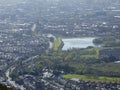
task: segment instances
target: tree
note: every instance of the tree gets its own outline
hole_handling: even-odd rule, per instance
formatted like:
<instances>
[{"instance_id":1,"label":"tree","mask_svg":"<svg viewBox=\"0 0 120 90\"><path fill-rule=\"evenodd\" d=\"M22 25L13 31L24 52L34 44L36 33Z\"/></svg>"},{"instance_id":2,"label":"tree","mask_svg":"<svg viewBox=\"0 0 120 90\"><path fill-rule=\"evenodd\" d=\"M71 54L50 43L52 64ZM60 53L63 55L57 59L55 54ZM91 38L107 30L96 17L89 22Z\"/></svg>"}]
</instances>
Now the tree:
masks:
<instances>
[{"instance_id":1,"label":"tree","mask_svg":"<svg viewBox=\"0 0 120 90\"><path fill-rule=\"evenodd\" d=\"M103 42L101 38L97 38L93 40L93 43L96 45L101 45Z\"/></svg>"}]
</instances>

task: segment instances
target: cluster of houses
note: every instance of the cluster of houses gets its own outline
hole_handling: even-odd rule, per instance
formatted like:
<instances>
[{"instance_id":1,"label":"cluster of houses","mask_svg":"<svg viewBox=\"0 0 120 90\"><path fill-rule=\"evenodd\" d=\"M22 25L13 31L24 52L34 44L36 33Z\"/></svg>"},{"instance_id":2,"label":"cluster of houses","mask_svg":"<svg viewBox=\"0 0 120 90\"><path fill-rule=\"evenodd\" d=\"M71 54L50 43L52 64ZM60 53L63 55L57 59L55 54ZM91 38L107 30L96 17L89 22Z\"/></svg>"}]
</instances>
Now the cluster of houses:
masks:
<instances>
[{"instance_id":1,"label":"cluster of houses","mask_svg":"<svg viewBox=\"0 0 120 90\"><path fill-rule=\"evenodd\" d=\"M13 65L15 65L16 62L27 59L28 58L44 51L49 48L49 44L48 39L47 37L40 34L34 34L34 31L31 31L36 28L31 27L35 25L33 24L32 23L30 27L26 29L26 27L29 25L24 24L22 25L17 22L15 23L15 22L10 25L10 23L6 21L6 27L8 24L8 27L0 29L0 82L5 84L6 85L10 85L7 81L7 79L5 75L5 73L8 68L9 67ZM14 26L12 25L17 23L20 25L16 25L16 30L15 28L14 30L15 26L12 28L7 28L10 27ZM2 27L3 22L1 22L0 25L0 27Z\"/></svg>"},{"instance_id":2,"label":"cluster of houses","mask_svg":"<svg viewBox=\"0 0 120 90\"><path fill-rule=\"evenodd\" d=\"M34 3L31 1L29 2L22 2L16 5L12 5L8 4L7 6L3 6L0 4L0 16L0 82L4 82L8 84L6 76L5 78L5 73L8 68L9 67L13 65L19 60L23 60L29 57L29 56L33 56L37 53L41 53L42 52L49 47L49 43L47 38L42 35L38 34L36 34L35 30L37 30L43 33L59 34L65 36L115 36L120 35L120 33L119 28L120 30L119 21L120 18L119 13L119 4L117 3L112 4L109 8L109 5L100 9L93 8L92 6L90 9L88 4L81 3L78 5L74 4L75 6L68 5L68 7L66 7L66 3L62 3L59 7L58 3L47 5L45 6L39 3ZM68 81L60 78L55 77L52 72L45 71L41 80L40 84L39 83L39 79L34 78L34 76L28 75L24 75L24 77L19 77L23 80L25 81L23 82L26 86L26 90L39 90L42 81L42 85L44 82L45 87L51 88L54 90L119 90L120 88L120 84L118 83L99 82L83 81L76 79L72 79ZM112 50L110 49L106 49L108 50L102 50L98 53L100 53L100 57L103 57L107 55L119 56L120 50L120 49L116 49ZM35 0L38 1L40 0ZM45 0L48 1L50 0ZM55 0L58 1L60 0ZM34 63L30 64L31 65Z\"/></svg>"},{"instance_id":3,"label":"cluster of houses","mask_svg":"<svg viewBox=\"0 0 120 90\"><path fill-rule=\"evenodd\" d=\"M103 82L89 81L84 81L74 78L70 80L65 84L65 90L119 90L120 88L120 83L118 82L115 83L111 82Z\"/></svg>"},{"instance_id":4,"label":"cluster of houses","mask_svg":"<svg viewBox=\"0 0 120 90\"><path fill-rule=\"evenodd\" d=\"M101 7L101 9L90 8L88 4L88 6L82 2L81 7L71 7L67 6L70 8L65 7L68 9L66 10L65 8L64 10L59 8L57 5L54 5L54 8L48 7L50 8L43 9L42 13L40 13L41 17L45 21L41 20L41 22L37 24L40 26L42 32L46 33L51 32L53 34L58 34L68 36L107 36L105 35L112 36L118 35L120 34L119 29L120 29L118 21L119 21L119 17L118 16L116 18L116 16L119 12L119 7L118 9L119 4L117 3L112 4L114 5L109 6L109 5L105 7ZM69 14L67 10L69 10L70 13ZM114 23L113 21L114 19ZM83 7L84 6L86 7ZM112 8L113 7L115 8ZM54 11L56 12L53 12Z\"/></svg>"},{"instance_id":5,"label":"cluster of houses","mask_svg":"<svg viewBox=\"0 0 120 90\"><path fill-rule=\"evenodd\" d=\"M40 90L46 90L44 89L51 90L119 90L120 88L120 83L118 82L109 82L95 81L85 81L84 79L84 81L77 78L73 78L69 80L66 80L62 78L58 77L53 77L55 78L49 78L45 79L45 78L41 81L36 83L39 83L35 85L37 86L35 87L43 88ZM35 89L38 90L40 89Z\"/></svg>"}]
</instances>

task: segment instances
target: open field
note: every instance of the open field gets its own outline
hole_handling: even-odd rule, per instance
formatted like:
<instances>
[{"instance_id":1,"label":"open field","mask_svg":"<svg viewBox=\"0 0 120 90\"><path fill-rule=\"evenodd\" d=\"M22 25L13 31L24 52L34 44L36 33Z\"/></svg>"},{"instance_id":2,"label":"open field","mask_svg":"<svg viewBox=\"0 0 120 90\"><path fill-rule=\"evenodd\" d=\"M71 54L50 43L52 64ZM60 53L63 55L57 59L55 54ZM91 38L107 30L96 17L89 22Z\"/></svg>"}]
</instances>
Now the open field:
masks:
<instances>
[{"instance_id":1,"label":"open field","mask_svg":"<svg viewBox=\"0 0 120 90\"><path fill-rule=\"evenodd\" d=\"M61 38L56 38L53 43L53 50L56 51L59 49L62 43L62 42Z\"/></svg>"},{"instance_id":2,"label":"open field","mask_svg":"<svg viewBox=\"0 0 120 90\"><path fill-rule=\"evenodd\" d=\"M96 76L86 75L84 75L70 74L66 74L68 75L64 75L65 80L66 79L77 78L81 80L90 81L95 81L108 82L120 82L120 78L112 77Z\"/></svg>"}]
</instances>

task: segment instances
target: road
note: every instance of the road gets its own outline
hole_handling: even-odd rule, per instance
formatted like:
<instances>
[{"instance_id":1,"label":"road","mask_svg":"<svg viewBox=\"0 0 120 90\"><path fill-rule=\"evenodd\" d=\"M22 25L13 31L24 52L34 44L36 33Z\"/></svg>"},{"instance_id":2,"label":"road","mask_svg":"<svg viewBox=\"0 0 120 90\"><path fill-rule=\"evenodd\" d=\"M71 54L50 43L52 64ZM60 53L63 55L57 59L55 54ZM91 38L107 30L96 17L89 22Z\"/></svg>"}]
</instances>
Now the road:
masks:
<instances>
[{"instance_id":1,"label":"road","mask_svg":"<svg viewBox=\"0 0 120 90\"><path fill-rule=\"evenodd\" d=\"M16 68L14 67L10 67L6 72L5 74L7 78L7 82L13 86L13 87L18 88L21 90L27 90L22 86L24 85L20 85L18 84L14 81L12 81L12 78L10 76L10 72L11 72Z\"/></svg>"},{"instance_id":2,"label":"road","mask_svg":"<svg viewBox=\"0 0 120 90\"><path fill-rule=\"evenodd\" d=\"M53 43L49 41L49 49L52 49L53 47Z\"/></svg>"},{"instance_id":3,"label":"road","mask_svg":"<svg viewBox=\"0 0 120 90\"><path fill-rule=\"evenodd\" d=\"M35 31L36 27L37 27L36 24L33 24L32 28L30 29L33 31Z\"/></svg>"}]
</instances>

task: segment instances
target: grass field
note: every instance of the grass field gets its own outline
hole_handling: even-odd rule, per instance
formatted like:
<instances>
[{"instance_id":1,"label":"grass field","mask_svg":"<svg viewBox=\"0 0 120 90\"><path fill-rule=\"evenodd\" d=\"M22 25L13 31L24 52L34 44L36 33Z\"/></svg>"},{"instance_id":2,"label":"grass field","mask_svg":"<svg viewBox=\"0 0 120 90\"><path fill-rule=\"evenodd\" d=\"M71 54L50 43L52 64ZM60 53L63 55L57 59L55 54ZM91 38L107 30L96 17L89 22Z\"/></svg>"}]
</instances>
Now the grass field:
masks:
<instances>
[{"instance_id":1,"label":"grass field","mask_svg":"<svg viewBox=\"0 0 120 90\"><path fill-rule=\"evenodd\" d=\"M65 80L66 79L77 78L81 80L90 81L95 81L108 82L120 82L120 78L112 77L108 77L100 76L96 76L84 75L70 74L66 74L68 75L64 75Z\"/></svg>"},{"instance_id":2,"label":"grass field","mask_svg":"<svg viewBox=\"0 0 120 90\"><path fill-rule=\"evenodd\" d=\"M53 46L53 50L56 51L58 50L62 42L61 38L56 38L54 41Z\"/></svg>"},{"instance_id":3,"label":"grass field","mask_svg":"<svg viewBox=\"0 0 120 90\"><path fill-rule=\"evenodd\" d=\"M81 51L81 55L79 55L83 58L94 58L98 59L99 57L99 48L93 48L87 49L87 48ZM94 52L94 53L93 54L93 52Z\"/></svg>"}]
</instances>

